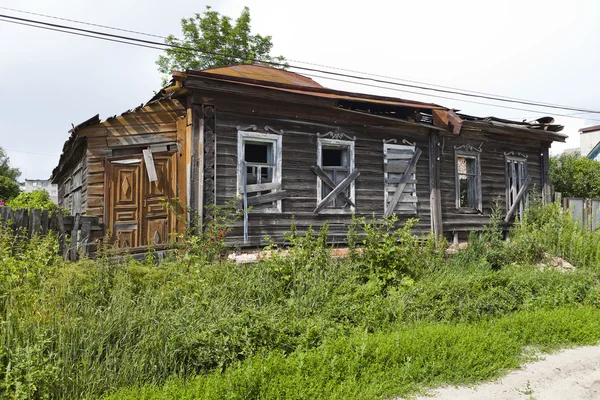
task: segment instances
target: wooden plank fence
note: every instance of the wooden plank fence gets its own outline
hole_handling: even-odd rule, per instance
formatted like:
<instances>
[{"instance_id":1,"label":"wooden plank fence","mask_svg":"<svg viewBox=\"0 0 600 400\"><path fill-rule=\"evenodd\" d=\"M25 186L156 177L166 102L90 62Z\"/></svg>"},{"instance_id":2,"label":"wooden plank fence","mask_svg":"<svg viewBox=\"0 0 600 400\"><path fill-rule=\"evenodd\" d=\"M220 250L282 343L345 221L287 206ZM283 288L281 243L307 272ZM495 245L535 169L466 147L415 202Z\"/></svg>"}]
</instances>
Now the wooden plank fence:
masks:
<instances>
[{"instance_id":1,"label":"wooden plank fence","mask_svg":"<svg viewBox=\"0 0 600 400\"><path fill-rule=\"evenodd\" d=\"M569 198L562 198L562 202L563 210L569 210L573 219L578 222L587 229L593 231L600 229L600 199Z\"/></svg>"},{"instance_id":2,"label":"wooden plank fence","mask_svg":"<svg viewBox=\"0 0 600 400\"><path fill-rule=\"evenodd\" d=\"M50 214L48 210L32 209L24 209L12 210L10 207L0 206L0 225L3 227L11 227L17 234L26 235L30 238L35 235L46 235L52 233L58 235L59 246L59 250L64 259L75 261L81 252L89 256L91 246L90 237L93 231L102 231L102 227L97 217L82 216L78 214L74 216L66 216L57 210ZM71 238L69 246L68 236Z\"/></svg>"}]
</instances>

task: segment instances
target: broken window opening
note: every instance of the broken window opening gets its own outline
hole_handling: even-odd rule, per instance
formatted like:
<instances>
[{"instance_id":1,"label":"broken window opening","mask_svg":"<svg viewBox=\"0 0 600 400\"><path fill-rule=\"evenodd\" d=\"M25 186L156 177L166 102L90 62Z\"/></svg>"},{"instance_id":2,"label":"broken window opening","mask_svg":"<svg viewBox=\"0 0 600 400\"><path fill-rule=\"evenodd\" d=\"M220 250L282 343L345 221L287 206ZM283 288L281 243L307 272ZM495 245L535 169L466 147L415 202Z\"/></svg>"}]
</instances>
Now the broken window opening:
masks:
<instances>
[{"instance_id":1,"label":"broken window opening","mask_svg":"<svg viewBox=\"0 0 600 400\"><path fill-rule=\"evenodd\" d=\"M515 202L517 195L524 185L527 173L527 163L525 159L507 157L506 160L506 209L508 212ZM526 195L520 202L519 207L516 213L521 220L528 201L528 196Z\"/></svg>"},{"instance_id":2,"label":"broken window opening","mask_svg":"<svg viewBox=\"0 0 600 400\"><path fill-rule=\"evenodd\" d=\"M281 135L238 131L238 195L248 198L259 198L264 195L270 194L281 189ZM252 205L252 212L281 212L281 200L267 201L265 197L260 203Z\"/></svg>"},{"instance_id":3,"label":"broken window opening","mask_svg":"<svg viewBox=\"0 0 600 400\"><path fill-rule=\"evenodd\" d=\"M458 209L469 211L482 211L481 202L480 172L479 165L479 157L475 155L456 155L456 170L457 174L456 183L457 187L456 194L456 205Z\"/></svg>"},{"instance_id":4,"label":"broken window opening","mask_svg":"<svg viewBox=\"0 0 600 400\"><path fill-rule=\"evenodd\" d=\"M354 167L354 142L341 140L327 139L318 139L318 165L336 186L346 179L353 171ZM322 211L330 211L334 210L351 211L353 207L346 201L344 201L343 196L337 196L328 203ZM317 204L319 203L331 193L333 189L318 177ZM352 183L342 191L343 195L354 202L354 183Z\"/></svg>"}]
</instances>

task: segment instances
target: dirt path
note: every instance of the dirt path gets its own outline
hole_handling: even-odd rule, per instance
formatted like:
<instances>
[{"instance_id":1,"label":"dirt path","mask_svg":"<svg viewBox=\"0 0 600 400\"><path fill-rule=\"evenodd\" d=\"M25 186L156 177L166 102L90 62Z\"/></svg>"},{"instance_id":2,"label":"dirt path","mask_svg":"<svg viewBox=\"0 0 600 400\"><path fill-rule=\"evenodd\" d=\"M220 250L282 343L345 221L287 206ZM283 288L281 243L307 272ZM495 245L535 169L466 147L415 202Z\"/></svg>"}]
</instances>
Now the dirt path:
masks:
<instances>
[{"instance_id":1,"label":"dirt path","mask_svg":"<svg viewBox=\"0 0 600 400\"><path fill-rule=\"evenodd\" d=\"M460 400L488 399L511 400L515 399L558 400L585 399L600 399L600 346L590 346L564 350L554 354L542 356L541 360L526 364L521 368L493 382L479 385L472 388L464 387L445 387L430 392L431 397L423 396L416 399L421 400L447 399Z\"/></svg>"}]
</instances>

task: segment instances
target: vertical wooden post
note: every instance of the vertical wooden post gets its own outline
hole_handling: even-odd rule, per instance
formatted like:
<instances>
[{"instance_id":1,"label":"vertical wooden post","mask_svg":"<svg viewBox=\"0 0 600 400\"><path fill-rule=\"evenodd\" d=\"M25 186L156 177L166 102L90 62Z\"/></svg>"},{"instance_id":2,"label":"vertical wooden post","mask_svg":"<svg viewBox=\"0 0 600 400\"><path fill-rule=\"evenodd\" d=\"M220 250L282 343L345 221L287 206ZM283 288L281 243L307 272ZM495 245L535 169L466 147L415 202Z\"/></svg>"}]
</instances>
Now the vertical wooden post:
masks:
<instances>
[{"instance_id":1,"label":"vertical wooden post","mask_svg":"<svg viewBox=\"0 0 600 400\"><path fill-rule=\"evenodd\" d=\"M78 241L78 232L80 223L80 219L81 217L79 213L77 213L74 219L74 221L71 233L71 240L70 257L71 261L76 261L77 259Z\"/></svg>"},{"instance_id":2,"label":"vertical wooden post","mask_svg":"<svg viewBox=\"0 0 600 400\"><path fill-rule=\"evenodd\" d=\"M49 217L48 219L49 214L48 210L43 210L41 214L41 231L42 235L44 235L48 234L49 226Z\"/></svg>"},{"instance_id":3,"label":"vertical wooden post","mask_svg":"<svg viewBox=\"0 0 600 400\"><path fill-rule=\"evenodd\" d=\"M549 175L549 164L550 160L549 157L549 153L550 143L543 143L541 151L541 160L540 160L542 171L542 177L541 175L542 183L542 199L543 203L548 203L552 202L552 192Z\"/></svg>"},{"instance_id":4,"label":"vertical wooden post","mask_svg":"<svg viewBox=\"0 0 600 400\"><path fill-rule=\"evenodd\" d=\"M190 150L190 191L189 198L190 222L197 224L194 230L201 228L202 224L203 190L202 192L203 170L203 143L201 144L203 140L203 110L201 105L193 103L193 99L191 97L192 104L190 105L192 126Z\"/></svg>"},{"instance_id":5,"label":"vertical wooden post","mask_svg":"<svg viewBox=\"0 0 600 400\"><path fill-rule=\"evenodd\" d=\"M41 234L41 210L39 209L31 209L30 212L31 215L30 220L30 237Z\"/></svg>"},{"instance_id":6,"label":"vertical wooden post","mask_svg":"<svg viewBox=\"0 0 600 400\"><path fill-rule=\"evenodd\" d=\"M89 242L91 230L91 218L89 217L82 217L83 219L81 231L81 239L80 237L81 248L83 249L85 256L89 255Z\"/></svg>"},{"instance_id":7,"label":"vertical wooden post","mask_svg":"<svg viewBox=\"0 0 600 400\"><path fill-rule=\"evenodd\" d=\"M53 219L55 219L56 228L58 233L59 247L59 251L64 260L67 260L68 251L66 245L66 236L64 222L64 216L60 210L55 210L53 214Z\"/></svg>"},{"instance_id":8,"label":"vertical wooden post","mask_svg":"<svg viewBox=\"0 0 600 400\"><path fill-rule=\"evenodd\" d=\"M439 132L434 130L430 130L429 141L429 163L430 203L431 223L432 233L439 239L443 234L442 210L441 203L440 176L440 162L441 164L440 153Z\"/></svg>"}]
</instances>

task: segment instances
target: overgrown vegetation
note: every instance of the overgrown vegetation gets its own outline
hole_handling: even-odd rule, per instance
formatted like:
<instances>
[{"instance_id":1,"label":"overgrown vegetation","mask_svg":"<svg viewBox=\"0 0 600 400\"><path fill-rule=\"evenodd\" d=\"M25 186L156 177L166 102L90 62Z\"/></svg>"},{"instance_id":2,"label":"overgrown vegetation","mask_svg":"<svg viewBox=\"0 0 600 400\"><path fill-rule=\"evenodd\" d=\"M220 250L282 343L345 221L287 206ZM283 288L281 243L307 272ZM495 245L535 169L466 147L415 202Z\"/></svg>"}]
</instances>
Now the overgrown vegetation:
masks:
<instances>
[{"instance_id":1,"label":"overgrown vegetation","mask_svg":"<svg viewBox=\"0 0 600 400\"><path fill-rule=\"evenodd\" d=\"M20 399L87 398L227 398L382 398L412 393L428 385L486 380L522 362L532 347L547 350L567 345L596 343L600 338L600 235L582 230L554 205L534 205L510 233L510 241L503 241L499 223L493 221L483 235L472 235L469 248L448 256L445 243L410 235L411 220L398 228L398 221L357 219L349 231L352 255L345 259L332 258L325 225L320 232L299 232L292 225L285 249L269 248L271 256L251 265L237 266L220 257L194 255L221 233L221 221L215 221L215 231L155 265L151 257L142 262L102 255L95 261L64 262L58 257L54 239L46 237L23 242L5 228L0 235L0 397ZM561 256L578 267L570 272L538 267L552 255Z\"/></svg>"},{"instance_id":2,"label":"overgrown vegetation","mask_svg":"<svg viewBox=\"0 0 600 400\"><path fill-rule=\"evenodd\" d=\"M53 211L53 210L57 209L57 205L51 201L50 196L48 192L42 189L38 189L28 193L24 192L19 193L16 197L6 203L6 204L14 209L29 209L33 208L36 209Z\"/></svg>"},{"instance_id":3,"label":"overgrown vegetation","mask_svg":"<svg viewBox=\"0 0 600 400\"><path fill-rule=\"evenodd\" d=\"M563 154L550 158L550 178L555 190L562 193L563 198L564 197L600 198L600 162L583 157L578 154Z\"/></svg>"}]
</instances>

